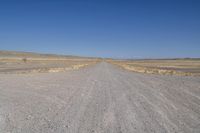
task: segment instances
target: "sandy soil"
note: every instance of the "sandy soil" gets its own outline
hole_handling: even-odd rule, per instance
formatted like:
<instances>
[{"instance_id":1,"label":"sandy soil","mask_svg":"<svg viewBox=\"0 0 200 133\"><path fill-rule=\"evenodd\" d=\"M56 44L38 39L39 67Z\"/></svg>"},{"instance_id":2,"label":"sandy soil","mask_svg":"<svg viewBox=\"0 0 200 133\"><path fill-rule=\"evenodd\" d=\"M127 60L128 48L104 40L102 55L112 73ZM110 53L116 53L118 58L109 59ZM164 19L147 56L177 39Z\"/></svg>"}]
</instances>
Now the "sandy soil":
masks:
<instances>
[{"instance_id":1,"label":"sandy soil","mask_svg":"<svg viewBox=\"0 0 200 133\"><path fill-rule=\"evenodd\" d=\"M58 72L62 72L70 70L78 69L86 66L95 64L101 60L98 58L81 57L75 56L60 55L50 54L45 54L26 52L6 51L1 51L0 49L0 73L4 73L10 74L17 73L15 74L30 73Z\"/></svg>"},{"instance_id":2,"label":"sandy soil","mask_svg":"<svg viewBox=\"0 0 200 133\"><path fill-rule=\"evenodd\" d=\"M200 77L171 76L157 75L129 72L107 63L103 62L96 65L85 68L79 70L60 73L48 73L26 74L22 75L14 74L0 74L0 133L74 133L161 133L200 133Z\"/></svg>"},{"instance_id":3,"label":"sandy soil","mask_svg":"<svg viewBox=\"0 0 200 133\"><path fill-rule=\"evenodd\" d=\"M200 59L169 59L163 60L159 59L161 60L131 60L133 61L127 60L107 60L108 62L119 66L125 69L136 72L146 73L155 74L169 75L173 75L192 76L200 76Z\"/></svg>"},{"instance_id":4,"label":"sandy soil","mask_svg":"<svg viewBox=\"0 0 200 133\"><path fill-rule=\"evenodd\" d=\"M52 59L37 59L33 58L35 59L29 59L25 62L24 62L20 59L1 59L0 62L0 73L6 73L11 74L15 73L19 74L24 73L31 73L48 72L57 72L66 71L70 70L77 69L90 65L92 65L98 62L96 59L61 59L63 60L56 59L50 60Z\"/></svg>"}]
</instances>

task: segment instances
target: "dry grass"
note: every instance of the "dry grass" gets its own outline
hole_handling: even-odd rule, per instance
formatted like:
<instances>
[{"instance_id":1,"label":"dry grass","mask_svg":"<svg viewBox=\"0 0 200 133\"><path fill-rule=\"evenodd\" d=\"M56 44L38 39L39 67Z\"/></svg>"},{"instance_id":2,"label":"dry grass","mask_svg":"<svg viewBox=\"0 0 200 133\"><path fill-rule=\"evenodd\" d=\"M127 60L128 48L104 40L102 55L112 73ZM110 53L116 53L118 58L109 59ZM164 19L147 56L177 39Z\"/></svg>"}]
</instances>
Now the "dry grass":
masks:
<instances>
[{"instance_id":1,"label":"dry grass","mask_svg":"<svg viewBox=\"0 0 200 133\"><path fill-rule=\"evenodd\" d=\"M91 58L87 58L67 56L51 55L36 54L30 53L10 52L2 52L1 50L0 55L0 73L29 73L48 72L61 72L70 70L74 70L85 67L91 65L95 64L100 61L99 59Z\"/></svg>"},{"instance_id":2,"label":"dry grass","mask_svg":"<svg viewBox=\"0 0 200 133\"><path fill-rule=\"evenodd\" d=\"M176 75L193 76L200 76L200 60L198 59L175 59L173 60L138 60L130 61L120 60L122 61L116 60L108 60L108 62L119 66L125 69L137 72L147 73L154 74L172 75Z\"/></svg>"},{"instance_id":3,"label":"dry grass","mask_svg":"<svg viewBox=\"0 0 200 133\"><path fill-rule=\"evenodd\" d=\"M85 67L91 65L95 64L99 61L98 60L92 59L75 59L55 60L57 59L51 60L38 59L36 60L32 59L28 59L25 61L21 59L5 59L1 60L0 58L0 73L28 73L47 72L61 72L70 70L74 70Z\"/></svg>"}]
</instances>

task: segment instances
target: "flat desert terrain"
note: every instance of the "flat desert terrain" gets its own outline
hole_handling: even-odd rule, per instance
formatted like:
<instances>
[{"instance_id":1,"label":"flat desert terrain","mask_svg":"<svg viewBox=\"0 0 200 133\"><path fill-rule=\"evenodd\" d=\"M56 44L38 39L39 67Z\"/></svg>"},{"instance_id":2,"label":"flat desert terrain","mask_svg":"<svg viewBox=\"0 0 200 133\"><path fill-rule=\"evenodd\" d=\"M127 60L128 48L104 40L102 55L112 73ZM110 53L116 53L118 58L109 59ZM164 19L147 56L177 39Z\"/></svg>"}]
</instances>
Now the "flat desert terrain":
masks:
<instances>
[{"instance_id":1,"label":"flat desert terrain","mask_svg":"<svg viewBox=\"0 0 200 133\"><path fill-rule=\"evenodd\" d=\"M200 59L196 58L198 59L159 59L155 60L151 59L143 60L108 60L108 62L119 66L125 69L136 72L146 73L153 74L171 75L175 75L194 76L200 76Z\"/></svg>"},{"instance_id":2,"label":"flat desert terrain","mask_svg":"<svg viewBox=\"0 0 200 133\"><path fill-rule=\"evenodd\" d=\"M87 58L72 56L65 56L49 54L42 54L34 53L22 52L4 51L0 51L0 73L4 73L11 74L16 73L20 74L25 73L32 73L51 72L62 72L70 70L78 69L86 66L96 64L100 60L96 58Z\"/></svg>"},{"instance_id":3,"label":"flat desert terrain","mask_svg":"<svg viewBox=\"0 0 200 133\"><path fill-rule=\"evenodd\" d=\"M117 66L106 62L100 62L77 70L54 73L46 73L8 74L0 73L0 133L200 133L200 76L189 76L163 75L139 73L124 70Z\"/></svg>"}]
</instances>

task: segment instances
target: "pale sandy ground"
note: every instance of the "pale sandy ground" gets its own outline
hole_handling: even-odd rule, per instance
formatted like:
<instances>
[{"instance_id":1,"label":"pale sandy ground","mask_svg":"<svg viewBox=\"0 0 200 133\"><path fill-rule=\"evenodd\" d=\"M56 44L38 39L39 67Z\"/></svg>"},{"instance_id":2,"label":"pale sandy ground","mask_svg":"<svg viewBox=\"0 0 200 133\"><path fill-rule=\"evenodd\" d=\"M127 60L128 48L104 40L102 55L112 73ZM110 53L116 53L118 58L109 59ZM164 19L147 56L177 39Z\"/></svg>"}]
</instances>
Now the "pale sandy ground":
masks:
<instances>
[{"instance_id":1,"label":"pale sandy ground","mask_svg":"<svg viewBox=\"0 0 200 133\"><path fill-rule=\"evenodd\" d=\"M142 60L131 60L133 61L127 60L106 60L109 62L115 65L117 65L127 70L133 71L136 72L146 73L155 74L170 75L189 76L200 76L200 59L165 59L149 60L144 60L140 59Z\"/></svg>"},{"instance_id":2,"label":"pale sandy ground","mask_svg":"<svg viewBox=\"0 0 200 133\"><path fill-rule=\"evenodd\" d=\"M154 133L200 133L200 77L170 76L145 74L126 71L104 62L93 66L74 71L70 71L59 73L17 74L0 74L0 133Z\"/></svg>"},{"instance_id":3,"label":"pale sandy ground","mask_svg":"<svg viewBox=\"0 0 200 133\"><path fill-rule=\"evenodd\" d=\"M23 62L20 58L19 60L15 59L4 59L6 60L0 59L0 74L11 74L15 73L16 74L20 74L25 73L23 74L30 73L35 73L54 72L62 72L70 70L77 69L90 65L92 65L98 62L100 62L96 59L61 59L63 60L56 59L50 60L52 59L39 59L33 58L35 59L30 59L26 62Z\"/></svg>"}]
</instances>

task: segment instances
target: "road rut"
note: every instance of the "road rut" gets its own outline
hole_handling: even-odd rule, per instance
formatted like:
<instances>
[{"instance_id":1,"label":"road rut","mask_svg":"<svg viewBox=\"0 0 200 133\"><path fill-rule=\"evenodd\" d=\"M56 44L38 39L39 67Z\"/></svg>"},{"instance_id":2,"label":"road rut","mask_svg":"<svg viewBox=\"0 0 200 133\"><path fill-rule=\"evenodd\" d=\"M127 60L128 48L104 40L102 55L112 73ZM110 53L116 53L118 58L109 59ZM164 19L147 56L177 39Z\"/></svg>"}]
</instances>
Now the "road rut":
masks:
<instances>
[{"instance_id":1,"label":"road rut","mask_svg":"<svg viewBox=\"0 0 200 133\"><path fill-rule=\"evenodd\" d=\"M13 133L66 133L178 133L200 133L200 77L168 76L137 73L126 71L105 62L103 62L96 65L85 68L79 70L59 73L20 74L22 75L12 74L0 74L0 133L6 133L10 132Z\"/></svg>"}]
</instances>

